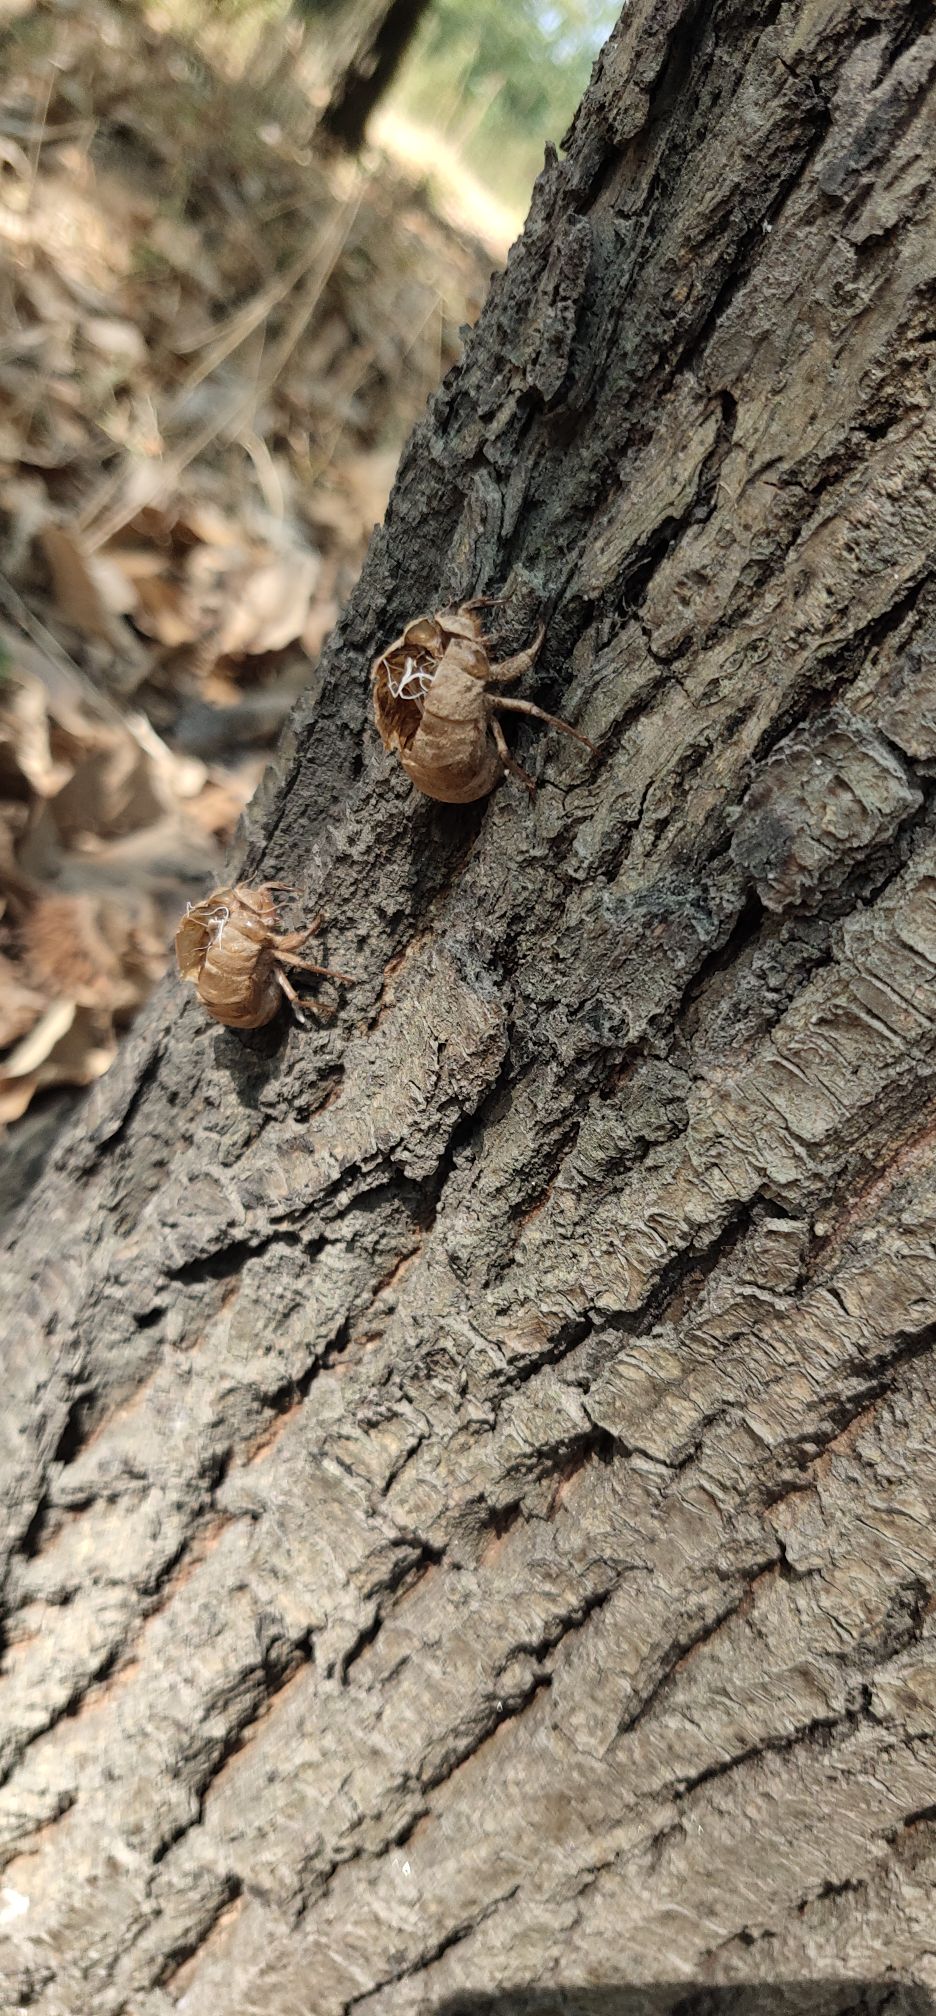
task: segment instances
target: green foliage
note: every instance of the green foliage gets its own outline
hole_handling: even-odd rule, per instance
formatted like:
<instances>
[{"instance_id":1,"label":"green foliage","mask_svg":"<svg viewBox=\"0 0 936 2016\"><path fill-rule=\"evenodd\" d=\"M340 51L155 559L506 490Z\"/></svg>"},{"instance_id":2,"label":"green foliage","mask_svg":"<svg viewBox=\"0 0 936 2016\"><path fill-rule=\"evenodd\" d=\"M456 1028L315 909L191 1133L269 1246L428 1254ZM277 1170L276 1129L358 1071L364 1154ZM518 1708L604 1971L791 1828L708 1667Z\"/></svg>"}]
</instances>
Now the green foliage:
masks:
<instances>
[{"instance_id":1,"label":"green foliage","mask_svg":"<svg viewBox=\"0 0 936 2016\"><path fill-rule=\"evenodd\" d=\"M389 98L401 112L444 138L479 179L523 213L526 209L532 182L541 166L545 141L560 142L588 82L592 64L627 0L429 0L428 9ZM293 20L319 32L348 13L367 19L379 8L379 0L160 0L160 8L179 29L201 41L215 30L223 35L225 54L237 70L242 59L250 67L260 28L273 31ZM124 0L145 8L148 0Z\"/></svg>"},{"instance_id":2,"label":"green foliage","mask_svg":"<svg viewBox=\"0 0 936 2016\"><path fill-rule=\"evenodd\" d=\"M620 12L620 0L434 0L399 85L398 100L412 115L442 130L477 174L502 194L524 203L532 180L541 165L544 142L559 142L588 82L593 61Z\"/></svg>"}]
</instances>

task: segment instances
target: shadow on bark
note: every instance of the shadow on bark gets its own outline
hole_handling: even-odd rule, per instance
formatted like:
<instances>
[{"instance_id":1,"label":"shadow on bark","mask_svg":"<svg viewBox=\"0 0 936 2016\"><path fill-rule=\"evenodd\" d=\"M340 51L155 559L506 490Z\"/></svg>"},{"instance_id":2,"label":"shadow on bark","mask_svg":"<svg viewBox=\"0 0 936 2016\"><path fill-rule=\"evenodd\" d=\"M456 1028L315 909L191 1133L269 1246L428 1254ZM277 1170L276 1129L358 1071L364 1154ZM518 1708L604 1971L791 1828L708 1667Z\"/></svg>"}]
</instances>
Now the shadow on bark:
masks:
<instances>
[{"instance_id":1,"label":"shadow on bark","mask_svg":"<svg viewBox=\"0 0 936 2016\"><path fill-rule=\"evenodd\" d=\"M438 2004L433 2016L936 2016L936 2007L928 1990L917 1984L887 1980L868 1981L854 1978L835 1981L782 1981L717 1987L683 1981L677 1984L631 1985L599 1988L523 1989L492 1995L464 1994Z\"/></svg>"}]
</instances>

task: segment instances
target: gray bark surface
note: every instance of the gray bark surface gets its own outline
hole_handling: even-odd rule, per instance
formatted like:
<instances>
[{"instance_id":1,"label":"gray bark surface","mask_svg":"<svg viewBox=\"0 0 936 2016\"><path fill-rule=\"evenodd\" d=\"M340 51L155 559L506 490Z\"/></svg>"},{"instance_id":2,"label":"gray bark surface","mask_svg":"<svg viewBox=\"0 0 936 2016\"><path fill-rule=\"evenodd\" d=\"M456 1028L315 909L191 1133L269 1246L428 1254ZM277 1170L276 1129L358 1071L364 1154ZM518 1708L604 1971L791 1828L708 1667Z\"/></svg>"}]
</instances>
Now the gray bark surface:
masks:
<instances>
[{"instance_id":1,"label":"gray bark surface","mask_svg":"<svg viewBox=\"0 0 936 2016\"><path fill-rule=\"evenodd\" d=\"M328 910L327 961L359 976L329 1028L226 1033L169 982L31 1196L9 1260L2 1443L6 1646L0 1689L0 1976L9 2006L60 2016L429 2016L430 2011L674 2010L697 1984L935 1982L936 1202L936 824L932 781L936 747L936 223L933 10L908 0L632 0L477 329L412 441L356 594L249 817L237 869L299 884L297 915ZM507 584L498 643L516 649L544 612L548 639L527 693L599 742L601 755L524 727L513 744L541 778L534 804L509 785L464 811L421 800L380 748L370 717L368 661L419 610ZM919 1999L830 1990L821 2008L923 2009ZM661 1991L643 2006L583 1992L650 1982Z\"/></svg>"}]
</instances>

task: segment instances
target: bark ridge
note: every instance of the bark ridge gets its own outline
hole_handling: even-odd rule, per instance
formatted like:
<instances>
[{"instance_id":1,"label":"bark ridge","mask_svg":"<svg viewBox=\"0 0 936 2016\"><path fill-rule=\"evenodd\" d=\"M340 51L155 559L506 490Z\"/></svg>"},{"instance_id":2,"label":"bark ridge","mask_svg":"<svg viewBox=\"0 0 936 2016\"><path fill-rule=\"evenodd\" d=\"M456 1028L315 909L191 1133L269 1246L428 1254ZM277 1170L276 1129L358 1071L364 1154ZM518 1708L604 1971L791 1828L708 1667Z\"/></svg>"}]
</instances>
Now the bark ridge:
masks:
<instances>
[{"instance_id":1,"label":"bark ridge","mask_svg":"<svg viewBox=\"0 0 936 2016\"><path fill-rule=\"evenodd\" d=\"M300 881L309 914L327 908L326 961L359 976L331 1029L221 1032L167 985L34 1196L13 1248L1 1467L7 1544L0 1712L0 1975L9 2003L48 2016L429 2015L504 1990L503 2010L598 2009L591 1990L655 1982L661 2016L700 1984L827 1982L815 2007L856 2007L913 2010L933 1977L936 1208L936 827L936 533L934 85L932 11L908 1L634 0L601 58L563 159L549 158L508 270L411 444L356 595L255 805L231 875ZM602 753L521 732L514 746L541 779L534 807L506 786L481 807L442 808L412 795L369 722L368 662L417 611L507 586L503 649L550 623L530 695L583 728Z\"/></svg>"}]
</instances>

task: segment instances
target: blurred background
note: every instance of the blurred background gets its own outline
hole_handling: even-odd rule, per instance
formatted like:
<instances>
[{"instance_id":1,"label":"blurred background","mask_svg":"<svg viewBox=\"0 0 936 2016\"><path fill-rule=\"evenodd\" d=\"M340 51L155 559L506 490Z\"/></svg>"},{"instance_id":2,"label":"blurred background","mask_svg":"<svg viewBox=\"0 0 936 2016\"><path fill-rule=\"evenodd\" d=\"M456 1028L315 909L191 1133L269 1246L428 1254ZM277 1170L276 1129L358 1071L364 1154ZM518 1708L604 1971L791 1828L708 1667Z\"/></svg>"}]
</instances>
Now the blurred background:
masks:
<instances>
[{"instance_id":1,"label":"blurred background","mask_svg":"<svg viewBox=\"0 0 936 2016\"><path fill-rule=\"evenodd\" d=\"M115 0L0 0L0 1216L18 1200L79 1089L100 1074L162 971L178 915L212 877L280 726L355 581L371 531L382 516L402 442L458 348L523 218L547 139L559 143L618 8L601 0Z\"/></svg>"}]
</instances>

